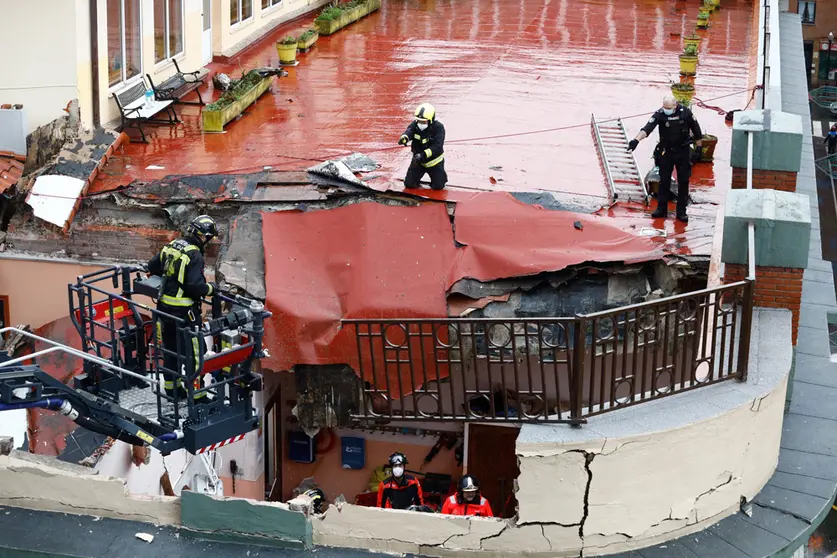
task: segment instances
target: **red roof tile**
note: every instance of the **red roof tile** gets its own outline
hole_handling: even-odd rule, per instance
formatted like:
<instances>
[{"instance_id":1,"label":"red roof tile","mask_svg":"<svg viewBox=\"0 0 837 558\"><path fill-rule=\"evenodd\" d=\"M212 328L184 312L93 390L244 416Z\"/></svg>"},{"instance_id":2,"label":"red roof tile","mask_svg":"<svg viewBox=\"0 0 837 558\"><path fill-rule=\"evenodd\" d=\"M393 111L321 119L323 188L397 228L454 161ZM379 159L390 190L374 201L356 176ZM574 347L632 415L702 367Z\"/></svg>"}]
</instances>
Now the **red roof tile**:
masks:
<instances>
[{"instance_id":1,"label":"red roof tile","mask_svg":"<svg viewBox=\"0 0 837 558\"><path fill-rule=\"evenodd\" d=\"M10 152L0 152L0 194L11 186L16 184L20 179L23 173L23 166L16 158L15 154Z\"/></svg>"}]
</instances>

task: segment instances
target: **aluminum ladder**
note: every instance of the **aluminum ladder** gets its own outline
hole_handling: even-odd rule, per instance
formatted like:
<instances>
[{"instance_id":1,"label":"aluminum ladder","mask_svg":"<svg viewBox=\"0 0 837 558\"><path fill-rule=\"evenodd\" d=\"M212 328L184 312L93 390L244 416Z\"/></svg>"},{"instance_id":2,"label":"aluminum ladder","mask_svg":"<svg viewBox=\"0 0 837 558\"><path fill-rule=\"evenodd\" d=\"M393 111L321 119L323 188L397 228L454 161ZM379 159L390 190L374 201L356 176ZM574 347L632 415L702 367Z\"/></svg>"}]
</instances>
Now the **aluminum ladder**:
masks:
<instances>
[{"instance_id":1,"label":"aluminum ladder","mask_svg":"<svg viewBox=\"0 0 837 558\"><path fill-rule=\"evenodd\" d=\"M641 202L648 205L649 201L649 195L642 175L633 152L628 151L628 138L621 118L597 120L594 113L591 118L591 124L594 132L597 145L605 171L609 190L612 201L630 201Z\"/></svg>"}]
</instances>

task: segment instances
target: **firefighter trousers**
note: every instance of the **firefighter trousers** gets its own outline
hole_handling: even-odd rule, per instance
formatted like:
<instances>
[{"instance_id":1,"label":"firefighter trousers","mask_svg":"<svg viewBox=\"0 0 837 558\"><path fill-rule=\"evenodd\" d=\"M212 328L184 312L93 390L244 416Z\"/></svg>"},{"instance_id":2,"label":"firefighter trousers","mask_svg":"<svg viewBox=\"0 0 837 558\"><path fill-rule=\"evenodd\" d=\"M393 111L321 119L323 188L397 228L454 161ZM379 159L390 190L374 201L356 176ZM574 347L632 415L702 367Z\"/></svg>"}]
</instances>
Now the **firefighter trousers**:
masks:
<instances>
[{"instance_id":1,"label":"firefighter trousers","mask_svg":"<svg viewBox=\"0 0 837 558\"><path fill-rule=\"evenodd\" d=\"M163 350L164 382L165 393L182 401L188 395L184 386L182 377L185 372L187 359L191 359L194 363L193 367L196 371L199 365L198 352L198 339L193 336L187 337L182 335L178 346L178 333L177 322L159 317L157 324L157 330L158 342ZM195 402L202 402L206 399L207 393L203 392L194 396ZM193 385L195 390L201 388L200 376L196 376ZM186 317L187 325L192 323L190 319ZM177 357L182 354L182 358Z\"/></svg>"},{"instance_id":2,"label":"firefighter trousers","mask_svg":"<svg viewBox=\"0 0 837 558\"><path fill-rule=\"evenodd\" d=\"M436 190L441 190L445 188L448 178L444 167L445 161L444 160L431 167L425 167L418 163L413 162L408 169L404 181L406 188L421 188L420 182L426 173L430 178L430 188Z\"/></svg>"}]
</instances>

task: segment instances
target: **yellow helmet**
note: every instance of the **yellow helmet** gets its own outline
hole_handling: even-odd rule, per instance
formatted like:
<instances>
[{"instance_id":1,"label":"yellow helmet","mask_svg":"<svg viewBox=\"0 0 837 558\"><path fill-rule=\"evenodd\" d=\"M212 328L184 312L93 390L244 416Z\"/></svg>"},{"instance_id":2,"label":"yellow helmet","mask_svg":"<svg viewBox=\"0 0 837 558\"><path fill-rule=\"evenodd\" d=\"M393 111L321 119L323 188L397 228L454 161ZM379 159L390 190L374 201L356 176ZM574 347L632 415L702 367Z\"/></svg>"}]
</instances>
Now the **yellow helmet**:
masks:
<instances>
[{"instance_id":1,"label":"yellow helmet","mask_svg":"<svg viewBox=\"0 0 837 558\"><path fill-rule=\"evenodd\" d=\"M433 121L435 117L435 109L431 104L427 103L423 103L416 109L415 114L415 118L425 119L429 121Z\"/></svg>"}]
</instances>

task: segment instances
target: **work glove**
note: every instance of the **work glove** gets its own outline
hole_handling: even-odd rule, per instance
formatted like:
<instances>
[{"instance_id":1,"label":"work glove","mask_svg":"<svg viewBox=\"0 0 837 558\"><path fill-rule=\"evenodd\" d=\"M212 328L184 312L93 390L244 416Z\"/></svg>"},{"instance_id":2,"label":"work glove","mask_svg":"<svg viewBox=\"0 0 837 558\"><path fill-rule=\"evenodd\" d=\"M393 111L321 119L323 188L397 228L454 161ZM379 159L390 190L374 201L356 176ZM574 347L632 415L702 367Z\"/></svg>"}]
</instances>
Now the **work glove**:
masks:
<instances>
[{"instance_id":1,"label":"work glove","mask_svg":"<svg viewBox=\"0 0 837 558\"><path fill-rule=\"evenodd\" d=\"M409 143L409 139L407 135L402 135L399 140L398 143L398 144L402 146L405 146Z\"/></svg>"},{"instance_id":2,"label":"work glove","mask_svg":"<svg viewBox=\"0 0 837 558\"><path fill-rule=\"evenodd\" d=\"M415 153L413 156L413 162L417 164L420 163L423 159L423 154L421 153Z\"/></svg>"},{"instance_id":3,"label":"work glove","mask_svg":"<svg viewBox=\"0 0 837 558\"><path fill-rule=\"evenodd\" d=\"M213 282L208 282L209 290L207 294L207 296L215 294L218 290L216 284Z\"/></svg>"},{"instance_id":4,"label":"work glove","mask_svg":"<svg viewBox=\"0 0 837 558\"><path fill-rule=\"evenodd\" d=\"M628 144L628 151L634 151L637 147L639 143L640 142L636 139L632 139Z\"/></svg>"},{"instance_id":5,"label":"work glove","mask_svg":"<svg viewBox=\"0 0 837 558\"><path fill-rule=\"evenodd\" d=\"M693 165L700 161L700 160L702 156L702 147L696 146L695 147L691 154L691 162Z\"/></svg>"}]
</instances>

